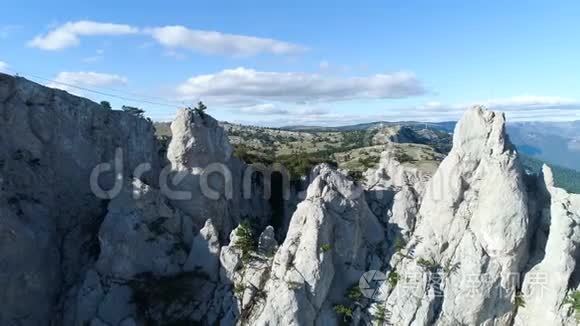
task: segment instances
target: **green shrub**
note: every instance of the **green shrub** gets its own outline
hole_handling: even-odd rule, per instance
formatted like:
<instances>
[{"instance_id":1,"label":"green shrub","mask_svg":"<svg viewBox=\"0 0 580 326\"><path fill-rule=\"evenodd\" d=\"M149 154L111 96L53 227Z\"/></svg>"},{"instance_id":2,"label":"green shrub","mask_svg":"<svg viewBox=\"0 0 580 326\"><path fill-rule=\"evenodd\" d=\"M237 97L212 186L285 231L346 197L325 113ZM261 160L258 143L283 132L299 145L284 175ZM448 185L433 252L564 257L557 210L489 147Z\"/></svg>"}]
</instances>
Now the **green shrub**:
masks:
<instances>
[{"instance_id":1,"label":"green shrub","mask_svg":"<svg viewBox=\"0 0 580 326\"><path fill-rule=\"evenodd\" d=\"M343 137L343 147L347 148L348 149L364 147L366 146L365 141L365 139L372 139L372 135L369 135L367 131L365 130L361 130L359 131L350 131L344 132L342 133Z\"/></svg>"},{"instance_id":2,"label":"green shrub","mask_svg":"<svg viewBox=\"0 0 580 326\"><path fill-rule=\"evenodd\" d=\"M394 244L394 248L396 252L400 252L404 249L405 249L407 243L405 241L402 237L398 237L395 241Z\"/></svg>"},{"instance_id":3,"label":"green shrub","mask_svg":"<svg viewBox=\"0 0 580 326\"><path fill-rule=\"evenodd\" d=\"M207 106L201 101L199 101L197 106L194 109L196 112L203 116L203 115L207 109Z\"/></svg>"},{"instance_id":4,"label":"green shrub","mask_svg":"<svg viewBox=\"0 0 580 326\"><path fill-rule=\"evenodd\" d=\"M233 155L243 161L249 164L256 163L261 163L265 165L270 165L274 162L273 155L268 154L266 150L262 153L257 153L247 146L243 144L234 144L234 150Z\"/></svg>"},{"instance_id":5,"label":"green shrub","mask_svg":"<svg viewBox=\"0 0 580 326\"><path fill-rule=\"evenodd\" d=\"M431 271L439 268L439 264L432 259L430 260L424 258L420 258L417 260L417 264L421 267L427 270L429 270Z\"/></svg>"},{"instance_id":6,"label":"green shrub","mask_svg":"<svg viewBox=\"0 0 580 326\"><path fill-rule=\"evenodd\" d=\"M284 155L276 157L275 161L285 167L289 173L291 181L299 181L303 176L307 176L314 167L322 163L327 163L334 166L338 165L332 157L332 152L321 151L313 153L308 153L304 152L298 153L294 153L290 155Z\"/></svg>"},{"instance_id":7,"label":"green shrub","mask_svg":"<svg viewBox=\"0 0 580 326\"><path fill-rule=\"evenodd\" d=\"M245 286L242 284L236 284L234 287L234 292L238 297L242 296L245 290Z\"/></svg>"},{"instance_id":8,"label":"green shrub","mask_svg":"<svg viewBox=\"0 0 580 326\"><path fill-rule=\"evenodd\" d=\"M331 250L332 248L333 247L329 244L323 244L320 248L322 252L326 252Z\"/></svg>"},{"instance_id":9,"label":"green shrub","mask_svg":"<svg viewBox=\"0 0 580 326\"><path fill-rule=\"evenodd\" d=\"M294 290L301 288L304 284L299 282L288 281L287 284L289 289Z\"/></svg>"},{"instance_id":10,"label":"green shrub","mask_svg":"<svg viewBox=\"0 0 580 326\"><path fill-rule=\"evenodd\" d=\"M358 284L357 284L350 287L347 292L347 298L351 300L356 302L360 300L362 297L362 293Z\"/></svg>"},{"instance_id":11,"label":"green shrub","mask_svg":"<svg viewBox=\"0 0 580 326\"><path fill-rule=\"evenodd\" d=\"M460 268L461 264L458 262L454 264L452 264L449 262L444 268L444 272L446 276L449 276L453 274L456 274Z\"/></svg>"},{"instance_id":12,"label":"green shrub","mask_svg":"<svg viewBox=\"0 0 580 326\"><path fill-rule=\"evenodd\" d=\"M412 162L416 160L411 156L406 153L402 152L398 152L396 153L395 154L395 159L401 163L408 162Z\"/></svg>"},{"instance_id":13,"label":"green shrub","mask_svg":"<svg viewBox=\"0 0 580 326\"><path fill-rule=\"evenodd\" d=\"M564 304L569 304L571 309L574 311L576 320L580 323L580 291L571 291L573 292L569 293L565 301L564 300Z\"/></svg>"},{"instance_id":14,"label":"green shrub","mask_svg":"<svg viewBox=\"0 0 580 326\"><path fill-rule=\"evenodd\" d=\"M139 117L143 117L143 114L145 111L139 108L130 106L123 105L122 108L122 110L128 113Z\"/></svg>"},{"instance_id":15,"label":"green shrub","mask_svg":"<svg viewBox=\"0 0 580 326\"><path fill-rule=\"evenodd\" d=\"M362 171L351 170L349 172L348 170L348 175L353 181L360 182L365 180L363 179L365 179Z\"/></svg>"},{"instance_id":16,"label":"green shrub","mask_svg":"<svg viewBox=\"0 0 580 326\"><path fill-rule=\"evenodd\" d=\"M391 287L392 288L396 287L397 284L401 277L397 272L396 270L392 270L389 274L387 279L388 279L389 284Z\"/></svg>"},{"instance_id":17,"label":"green shrub","mask_svg":"<svg viewBox=\"0 0 580 326\"><path fill-rule=\"evenodd\" d=\"M526 303L523 295L521 292L517 291L514 300L514 305L519 308L525 308Z\"/></svg>"},{"instance_id":18,"label":"green shrub","mask_svg":"<svg viewBox=\"0 0 580 326\"><path fill-rule=\"evenodd\" d=\"M376 156L367 156L365 157L360 157L358 158L358 162L361 164L364 169L372 168L378 164L380 160L380 157Z\"/></svg>"},{"instance_id":19,"label":"green shrub","mask_svg":"<svg viewBox=\"0 0 580 326\"><path fill-rule=\"evenodd\" d=\"M345 321L346 321L351 318L352 318L353 311L351 307L348 307L344 305L340 304L339 305L335 305L333 308L336 313L341 316L342 316Z\"/></svg>"},{"instance_id":20,"label":"green shrub","mask_svg":"<svg viewBox=\"0 0 580 326\"><path fill-rule=\"evenodd\" d=\"M107 101L101 101L100 104L103 109L111 110L112 109L111 104Z\"/></svg>"},{"instance_id":21,"label":"green shrub","mask_svg":"<svg viewBox=\"0 0 580 326\"><path fill-rule=\"evenodd\" d=\"M380 304L377 308L376 314L373 316L375 320L376 320L378 325L381 325L385 323L388 323L389 312L387 310L385 306L381 305Z\"/></svg>"},{"instance_id":22,"label":"green shrub","mask_svg":"<svg viewBox=\"0 0 580 326\"><path fill-rule=\"evenodd\" d=\"M242 251L242 261L245 263L249 261L252 253L256 251L257 242L254 236L254 233L250 224L248 221L243 221L236 230L236 235L238 238L234 246L234 247Z\"/></svg>"}]
</instances>

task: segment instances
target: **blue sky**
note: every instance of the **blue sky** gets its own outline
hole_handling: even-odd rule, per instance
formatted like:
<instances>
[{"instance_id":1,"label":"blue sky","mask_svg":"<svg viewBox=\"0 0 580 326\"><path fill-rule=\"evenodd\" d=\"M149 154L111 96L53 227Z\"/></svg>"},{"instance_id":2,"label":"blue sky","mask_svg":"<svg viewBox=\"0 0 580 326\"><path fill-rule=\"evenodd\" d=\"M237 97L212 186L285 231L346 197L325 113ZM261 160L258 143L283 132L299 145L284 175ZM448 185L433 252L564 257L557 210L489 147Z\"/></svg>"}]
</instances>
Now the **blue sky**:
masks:
<instances>
[{"instance_id":1,"label":"blue sky","mask_svg":"<svg viewBox=\"0 0 580 326\"><path fill-rule=\"evenodd\" d=\"M78 1L22 1L3 5L3 17L0 23L0 70L21 75L36 81L96 100L109 100L115 108L125 104L143 107L154 120L170 120L178 106L192 104L201 99L208 104L211 114L221 120L266 125L308 124L335 125L376 120L455 120L467 106L480 103L505 112L510 120L580 120L580 3L576 1L362 1L295 1L191 2L100 1L91 3ZM120 96L126 100L93 93L68 86L74 85Z\"/></svg>"}]
</instances>

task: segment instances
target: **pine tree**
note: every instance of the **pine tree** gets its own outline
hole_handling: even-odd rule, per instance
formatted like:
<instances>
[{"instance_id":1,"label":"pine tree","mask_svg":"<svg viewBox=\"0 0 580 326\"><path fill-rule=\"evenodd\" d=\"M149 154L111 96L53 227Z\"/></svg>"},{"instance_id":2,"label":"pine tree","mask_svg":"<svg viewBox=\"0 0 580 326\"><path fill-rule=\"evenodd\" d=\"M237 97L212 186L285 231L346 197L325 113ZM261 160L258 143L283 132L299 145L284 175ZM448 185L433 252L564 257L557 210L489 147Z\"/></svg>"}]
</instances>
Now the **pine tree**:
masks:
<instances>
[{"instance_id":1,"label":"pine tree","mask_svg":"<svg viewBox=\"0 0 580 326\"><path fill-rule=\"evenodd\" d=\"M124 111L139 117L143 117L144 110L141 109L136 107L127 106L123 105L122 107L123 111Z\"/></svg>"},{"instance_id":2,"label":"pine tree","mask_svg":"<svg viewBox=\"0 0 580 326\"><path fill-rule=\"evenodd\" d=\"M201 101L199 101L197 107L195 109L198 113L203 114L207 110L207 106Z\"/></svg>"},{"instance_id":3,"label":"pine tree","mask_svg":"<svg viewBox=\"0 0 580 326\"><path fill-rule=\"evenodd\" d=\"M101 107L105 109L110 110L112 109L111 104L107 101L101 101L100 103Z\"/></svg>"}]
</instances>

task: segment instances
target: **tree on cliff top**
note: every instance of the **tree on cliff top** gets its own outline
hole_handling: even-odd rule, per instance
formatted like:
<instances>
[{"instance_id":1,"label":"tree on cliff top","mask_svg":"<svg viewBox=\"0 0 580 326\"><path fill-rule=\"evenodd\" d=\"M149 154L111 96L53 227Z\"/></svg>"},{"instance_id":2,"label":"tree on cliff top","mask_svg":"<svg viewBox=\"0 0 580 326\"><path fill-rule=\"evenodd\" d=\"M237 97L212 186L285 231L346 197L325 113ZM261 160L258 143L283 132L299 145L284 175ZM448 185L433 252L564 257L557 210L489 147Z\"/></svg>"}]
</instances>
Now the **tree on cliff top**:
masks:
<instances>
[{"instance_id":1,"label":"tree on cliff top","mask_svg":"<svg viewBox=\"0 0 580 326\"><path fill-rule=\"evenodd\" d=\"M201 115L203 115L207 109L207 106L201 101L199 101L197 105L194 109L195 111Z\"/></svg>"},{"instance_id":2,"label":"tree on cliff top","mask_svg":"<svg viewBox=\"0 0 580 326\"><path fill-rule=\"evenodd\" d=\"M129 113L139 117L143 117L144 110L141 109L136 107L127 106L123 105L122 108L122 110Z\"/></svg>"},{"instance_id":3,"label":"tree on cliff top","mask_svg":"<svg viewBox=\"0 0 580 326\"><path fill-rule=\"evenodd\" d=\"M110 110L112 109L110 102L106 101L101 101L100 103L101 107L105 109Z\"/></svg>"}]
</instances>

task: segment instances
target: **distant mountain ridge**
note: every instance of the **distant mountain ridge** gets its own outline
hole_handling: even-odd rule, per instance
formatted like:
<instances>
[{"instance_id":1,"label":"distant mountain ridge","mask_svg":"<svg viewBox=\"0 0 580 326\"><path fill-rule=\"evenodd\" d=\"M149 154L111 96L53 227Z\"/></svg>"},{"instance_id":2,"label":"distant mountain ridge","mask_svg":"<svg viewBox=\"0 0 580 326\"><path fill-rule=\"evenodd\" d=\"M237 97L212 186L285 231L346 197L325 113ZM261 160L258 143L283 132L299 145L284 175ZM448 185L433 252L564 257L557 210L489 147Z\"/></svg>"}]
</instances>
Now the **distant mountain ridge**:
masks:
<instances>
[{"instance_id":1,"label":"distant mountain ridge","mask_svg":"<svg viewBox=\"0 0 580 326\"><path fill-rule=\"evenodd\" d=\"M520 122L508 124L508 133L513 143L517 145L521 152L525 154L541 160L559 165L571 169L580 170L580 121L573 121L571 122Z\"/></svg>"},{"instance_id":2,"label":"distant mountain ridge","mask_svg":"<svg viewBox=\"0 0 580 326\"><path fill-rule=\"evenodd\" d=\"M565 168L580 171L580 121L560 122L550 122L536 121L534 122L514 122L506 124L508 133L510 139L518 148L520 152L530 157ZM457 123L453 121L439 122L428 122L406 121L398 122L378 121L374 122L333 127L309 126L287 126L278 129L298 131L340 131L363 130L375 128L382 126L394 126L398 125L403 126L420 127L452 133Z\"/></svg>"},{"instance_id":3,"label":"distant mountain ridge","mask_svg":"<svg viewBox=\"0 0 580 326\"><path fill-rule=\"evenodd\" d=\"M432 122L406 121L377 121L375 122L363 123L351 125L337 126L330 127L318 126L297 125L291 126L284 126L276 129L295 131L348 131L363 130L385 126L423 126L426 128L432 127L431 128L445 131L452 132L456 123L455 121L439 122L434 123Z\"/></svg>"}]
</instances>

